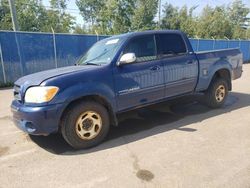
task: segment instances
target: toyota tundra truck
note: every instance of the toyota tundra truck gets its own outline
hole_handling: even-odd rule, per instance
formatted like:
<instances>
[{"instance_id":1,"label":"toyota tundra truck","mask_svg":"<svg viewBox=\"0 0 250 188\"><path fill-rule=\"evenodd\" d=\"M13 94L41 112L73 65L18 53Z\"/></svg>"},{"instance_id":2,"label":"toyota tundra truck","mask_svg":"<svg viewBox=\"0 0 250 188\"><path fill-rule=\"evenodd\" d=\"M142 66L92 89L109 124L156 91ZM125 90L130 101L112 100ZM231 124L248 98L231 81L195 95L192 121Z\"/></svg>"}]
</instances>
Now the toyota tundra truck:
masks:
<instances>
[{"instance_id":1,"label":"toyota tundra truck","mask_svg":"<svg viewBox=\"0 0 250 188\"><path fill-rule=\"evenodd\" d=\"M212 108L219 108L225 103L228 93L232 88L232 81L241 77L242 73L243 56L239 49L228 49L200 52L194 52L187 36L180 31L161 30L163 31L149 31L128 33L114 36L104 39L94 44L78 61L75 65L41 72L25 76L17 80L14 85L14 99L11 105L15 125L30 135L48 135L52 133L60 132L65 140L73 147L79 149L95 146L104 140L109 131L111 125L118 126L117 115L123 112L165 101L185 95L196 94L201 94L204 98L205 103Z\"/></svg>"}]
</instances>

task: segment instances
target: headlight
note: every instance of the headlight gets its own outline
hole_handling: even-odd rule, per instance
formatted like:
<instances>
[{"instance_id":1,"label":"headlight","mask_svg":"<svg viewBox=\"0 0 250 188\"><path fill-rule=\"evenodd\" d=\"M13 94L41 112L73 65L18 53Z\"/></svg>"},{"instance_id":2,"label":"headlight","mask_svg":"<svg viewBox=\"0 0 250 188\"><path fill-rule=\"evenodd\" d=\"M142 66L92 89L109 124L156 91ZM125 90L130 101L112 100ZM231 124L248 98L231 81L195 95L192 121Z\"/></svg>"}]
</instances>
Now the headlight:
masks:
<instances>
[{"instance_id":1,"label":"headlight","mask_svg":"<svg viewBox=\"0 0 250 188\"><path fill-rule=\"evenodd\" d=\"M25 102L30 103L41 103L48 102L53 99L53 98L57 93L59 90L59 88L54 86L38 86L36 87L32 87L27 90L25 94Z\"/></svg>"}]
</instances>

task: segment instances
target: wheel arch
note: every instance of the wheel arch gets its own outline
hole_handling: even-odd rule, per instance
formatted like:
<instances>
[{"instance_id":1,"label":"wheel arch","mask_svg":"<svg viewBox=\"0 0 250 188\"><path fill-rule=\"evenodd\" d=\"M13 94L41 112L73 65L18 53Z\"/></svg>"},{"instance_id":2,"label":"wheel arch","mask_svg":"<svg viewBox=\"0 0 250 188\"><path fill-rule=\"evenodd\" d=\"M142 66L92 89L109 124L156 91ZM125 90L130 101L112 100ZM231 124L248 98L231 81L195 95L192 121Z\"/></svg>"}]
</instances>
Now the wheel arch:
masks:
<instances>
[{"instance_id":1,"label":"wheel arch","mask_svg":"<svg viewBox=\"0 0 250 188\"><path fill-rule=\"evenodd\" d=\"M60 122L59 129L61 128L61 122L62 122L65 115L74 105L79 104L79 102L86 101L93 101L98 103L102 105L107 109L109 116L111 125L117 126L118 125L118 121L115 112L113 110L112 106L105 97L98 95L87 95L75 99L69 102L65 108L64 109L62 113L60 118Z\"/></svg>"},{"instance_id":2,"label":"wheel arch","mask_svg":"<svg viewBox=\"0 0 250 188\"><path fill-rule=\"evenodd\" d=\"M231 76L230 71L226 68L223 68L216 70L214 74L213 75L212 79L210 80L209 87L213 81L218 78L222 78L226 80L228 85L228 90L231 91L232 89Z\"/></svg>"}]
</instances>

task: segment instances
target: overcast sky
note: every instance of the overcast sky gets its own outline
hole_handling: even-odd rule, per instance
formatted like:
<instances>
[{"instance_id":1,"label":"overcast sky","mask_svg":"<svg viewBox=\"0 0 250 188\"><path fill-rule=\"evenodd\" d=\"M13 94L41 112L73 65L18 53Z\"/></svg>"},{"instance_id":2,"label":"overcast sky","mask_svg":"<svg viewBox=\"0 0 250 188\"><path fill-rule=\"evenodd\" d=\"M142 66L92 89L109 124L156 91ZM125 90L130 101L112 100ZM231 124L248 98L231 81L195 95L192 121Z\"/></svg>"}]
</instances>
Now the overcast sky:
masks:
<instances>
[{"instance_id":1,"label":"overcast sky","mask_svg":"<svg viewBox=\"0 0 250 188\"><path fill-rule=\"evenodd\" d=\"M189 8L193 6L198 6L194 12L195 14L199 14L203 8L207 5L213 6L226 4L226 5L233 2L233 0L188 0L190 1L184 0L162 0L162 5L166 3L166 2L170 3L175 6L181 7L185 5L187 5ZM83 23L83 21L78 9L78 8L75 3L75 0L68 0L68 8L67 12L71 14L72 16L76 17L76 23L82 25ZM246 6L250 8L250 0L243 0L243 3L247 5ZM48 6L49 4L49 0L43 0L45 6Z\"/></svg>"}]
</instances>

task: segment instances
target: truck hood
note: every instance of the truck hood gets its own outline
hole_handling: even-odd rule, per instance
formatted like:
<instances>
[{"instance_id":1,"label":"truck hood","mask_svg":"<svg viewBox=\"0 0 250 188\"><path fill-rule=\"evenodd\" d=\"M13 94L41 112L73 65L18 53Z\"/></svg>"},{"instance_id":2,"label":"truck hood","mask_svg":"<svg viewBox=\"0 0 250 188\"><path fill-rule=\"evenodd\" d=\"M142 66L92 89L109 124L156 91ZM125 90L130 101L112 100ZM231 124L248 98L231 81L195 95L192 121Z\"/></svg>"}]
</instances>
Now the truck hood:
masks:
<instances>
[{"instance_id":1,"label":"truck hood","mask_svg":"<svg viewBox=\"0 0 250 188\"><path fill-rule=\"evenodd\" d=\"M83 66L72 66L60 68L44 71L32 74L22 77L15 82L15 85L21 86L25 86L25 88L35 85L39 85L44 81L51 78L58 76L75 72L85 70L96 67L92 65L85 65Z\"/></svg>"}]
</instances>

